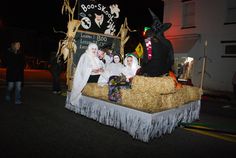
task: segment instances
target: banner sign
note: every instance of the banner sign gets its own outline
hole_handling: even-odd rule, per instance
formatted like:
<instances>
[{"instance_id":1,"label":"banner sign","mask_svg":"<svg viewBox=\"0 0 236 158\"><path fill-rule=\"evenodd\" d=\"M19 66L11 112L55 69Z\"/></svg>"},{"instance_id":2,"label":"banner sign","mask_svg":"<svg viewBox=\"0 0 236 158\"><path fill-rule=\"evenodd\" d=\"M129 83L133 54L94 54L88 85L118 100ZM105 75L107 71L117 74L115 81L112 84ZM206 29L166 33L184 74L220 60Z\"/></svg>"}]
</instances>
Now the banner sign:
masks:
<instances>
[{"instance_id":1,"label":"banner sign","mask_svg":"<svg viewBox=\"0 0 236 158\"><path fill-rule=\"evenodd\" d=\"M113 35L117 32L118 26L116 26L119 18L120 16L119 12L120 12L119 6L116 4L102 4L98 2L100 0L80 0L79 5L79 15L78 15L81 22L80 28L78 29L83 30L93 32L106 34Z\"/></svg>"}]
</instances>

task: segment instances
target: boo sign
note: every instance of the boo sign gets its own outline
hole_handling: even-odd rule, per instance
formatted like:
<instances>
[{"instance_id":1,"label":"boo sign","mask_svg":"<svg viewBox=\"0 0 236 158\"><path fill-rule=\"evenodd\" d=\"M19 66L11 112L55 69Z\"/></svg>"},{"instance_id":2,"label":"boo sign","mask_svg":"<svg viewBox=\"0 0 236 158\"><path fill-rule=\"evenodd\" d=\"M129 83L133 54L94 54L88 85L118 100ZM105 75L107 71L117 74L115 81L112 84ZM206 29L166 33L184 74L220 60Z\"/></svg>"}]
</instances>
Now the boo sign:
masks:
<instances>
[{"instance_id":1,"label":"boo sign","mask_svg":"<svg viewBox=\"0 0 236 158\"><path fill-rule=\"evenodd\" d=\"M120 16L120 10L118 5L117 4L113 4L107 5L88 0L80 0L79 7L79 18L81 22L80 28L79 29L81 30L99 33L111 35L115 35L115 34L117 31L117 23Z\"/></svg>"}]
</instances>

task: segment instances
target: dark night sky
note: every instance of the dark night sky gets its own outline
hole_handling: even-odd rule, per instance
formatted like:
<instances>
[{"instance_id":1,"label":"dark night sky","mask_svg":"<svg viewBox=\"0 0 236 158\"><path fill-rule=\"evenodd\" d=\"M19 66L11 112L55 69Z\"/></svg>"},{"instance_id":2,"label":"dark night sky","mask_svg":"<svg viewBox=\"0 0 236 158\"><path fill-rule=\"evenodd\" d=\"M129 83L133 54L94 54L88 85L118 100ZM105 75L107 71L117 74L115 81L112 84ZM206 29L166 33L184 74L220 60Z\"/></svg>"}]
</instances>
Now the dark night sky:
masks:
<instances>
[{"instance_id":1,"label":"dark night sky","mask_svg":"<svg viewBox=\"0 0 236 158\"><path fill-rule=\"evenodd\" d=\"M68 16L61 14L61 10L63 2L63 0L37 0L39 1L33 0L8 0L3 2L0 6L0 30L4 30L4 28L10 27L23 29L28 30L35 31L39 34L53 38L58 38L53 31L53 26L57 30L67 32L66 27ZM159 16L160 20L162 20L163 8L163 0L145 0L141 3L142 0L138 1L118 0L112 0L118 4L121 11L120 14L120 21L124 22L123 21L124 16L128 17L128 22L131 29L140 29L146 26L150 26L152 22L152 19L149 13L148 8L149 8ZM111 0L98 0L100 3L105 2L111 3ZM70 0L71 4L74 4L72 0Z\"/></svg>"},{"instance_id":2,"label":"dark night sky","mask_svg":"<svg viewBox=\"0 0 236 158\"><path fill-rule=\"evenodd\" d=\"M45 31L50 32L53 27L61 29L65 29L66 26L67 16L61 14L61 9L63 0L37 0L39 1L31 0L8 0L3 2L5 3L0 5L0 17L1 21L4 25L25 28L36 29L40 31ZM128 22L131 27L137 27L145 25L150 25L151 21L151 17L148 11L149 6L162 20L163 4L162 0L143 0L146 2L140 3L142 2L123 0L114 0L114 3L118 3L120 7L121 11L121 16L128 16ZM111 0L99 0L102 1L107 1L111 2ZM73 4L73 0L71 0L71 4Z\"/></svg>"},{"instance_id":3,"label":"dark night sky","mask_svg":"<svg viewBox=\"0 0 236 158\"><path fill-rule=\"evenodd\" d=\"M4 2L4 5L1 4L0 13L0 17L2 20L4 26L11 27L15 27L24 28L41 31L50 32L52 29L52 27L58 27L63 28L63 25L67 24L64 21L68 20L61 13L62 0L40 0L36 1L32 0L33 1L25 0L9 0Z\"/></svg>"}]
</instances>

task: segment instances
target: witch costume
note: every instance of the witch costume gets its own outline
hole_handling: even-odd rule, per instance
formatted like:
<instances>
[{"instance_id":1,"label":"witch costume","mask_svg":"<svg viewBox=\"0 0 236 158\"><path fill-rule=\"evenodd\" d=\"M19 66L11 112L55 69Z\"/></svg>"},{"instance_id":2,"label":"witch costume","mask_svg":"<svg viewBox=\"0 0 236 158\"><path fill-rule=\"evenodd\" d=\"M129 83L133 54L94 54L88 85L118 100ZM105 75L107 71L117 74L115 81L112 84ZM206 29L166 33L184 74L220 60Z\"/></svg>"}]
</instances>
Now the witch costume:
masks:
<instances>
[{"instance_id":1,"label":"witch costume","mask_svg":"<svg viewBox=\"0 0 236 158\"><path fill-rule=\"evenodd\" d=\"M151 29L147 30L146 34L146 38L145 38L143 43L144 49L144 53L142 65L142 74L148 76L152 77L163 76L167 74L171 71L172 66L174 63L174 59L173 48L171 42L167 39L165 38L164 33L167 30L171 27L171 23L166 23L162 24L156 15L149 9L150 12L153 18L153 23L151 27Z\"/></svg>"}]
</instances>

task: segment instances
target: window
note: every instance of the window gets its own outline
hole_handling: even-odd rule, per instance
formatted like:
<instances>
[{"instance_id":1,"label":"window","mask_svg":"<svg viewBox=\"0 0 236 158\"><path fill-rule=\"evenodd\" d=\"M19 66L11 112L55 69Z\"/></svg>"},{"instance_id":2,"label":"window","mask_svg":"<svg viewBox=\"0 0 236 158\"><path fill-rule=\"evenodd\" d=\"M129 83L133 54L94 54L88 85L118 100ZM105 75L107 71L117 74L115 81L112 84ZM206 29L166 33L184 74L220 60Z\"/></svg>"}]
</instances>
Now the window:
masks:
<instances>
[{"instance_id":1,"label":"window","mask_svg":"<svg viewBox=\"0 0 236 158\"><path fill-rule=\"evenodd\" d=\"M236 45L226 45L225 48L225 54L230 55L236 55Z\"/></svg>"},{"instance_id":2,"label":"window","mask_svg":"<svg viewBox=\"0 0 236 158\"><path fill-rule=\"evenodd\" d=\"M234 0L227 0L227 4L226 17L224 25L225 24L236 24L236 1Z\"/></svg>"},{"instance_id":3,"label":"window","mask_svg":"<svg viewBox=\"0 0 236 158\"><path fill-rule=\"evenodd\" d=\"M224 55L221 57L236 57L236 41L221 41L222 45L223 43L224 51Z\"/></svg>"},{"instance_id":4,"label":"window","mask_svg":"<svg viewBox=\"0 0 236 158\"><path fill-rule=\"evenodd\" d=\"M190 28L194 28L195 26L195 2L191 0L183 0L182 3L183 3L182 8L183 9L182 12L182 29Z\"/></svg>"}]
</instances>

